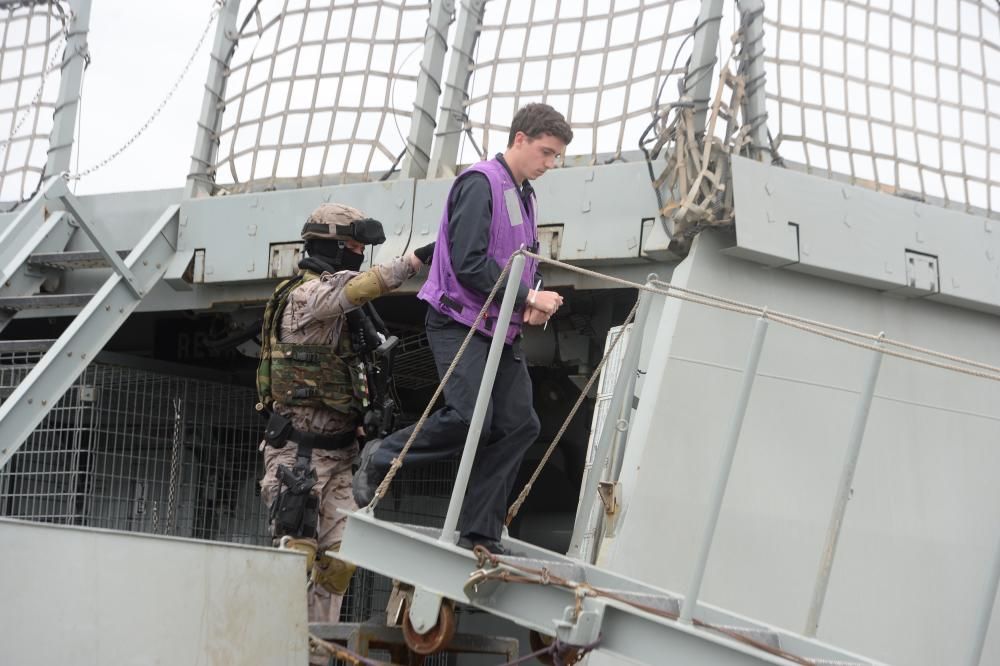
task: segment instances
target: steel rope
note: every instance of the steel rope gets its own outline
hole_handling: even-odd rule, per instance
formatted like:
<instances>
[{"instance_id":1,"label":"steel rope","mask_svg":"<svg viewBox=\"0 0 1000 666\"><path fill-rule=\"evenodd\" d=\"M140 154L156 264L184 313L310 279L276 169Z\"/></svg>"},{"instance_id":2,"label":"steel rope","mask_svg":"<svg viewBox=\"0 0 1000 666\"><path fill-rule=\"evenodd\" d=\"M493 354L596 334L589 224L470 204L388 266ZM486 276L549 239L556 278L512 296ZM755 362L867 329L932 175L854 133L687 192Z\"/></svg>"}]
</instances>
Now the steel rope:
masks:
<instances>
[{"instance_id":1,"label":"steel rope","mask_svg":"<svg viewBox=\"0 0 1000 666\"><path fill-rule=\"evenodd\" d=\"M761 316L790 327L865 349L876 350L891 356L980 378L1000 381L1000 367L890 339L812 320L754 305L681 287L657 280L655 284L662 284L666 288L659 288L600 273L531 253L525 251L525 256L532 257L543 263L548 263L567 270L624 286L737 313ZM939 362L861 342L827 332L822 329L828 329L855 337L881 341L885 345L898 347L929 356L986 370L982 372L947 363Z\"/></svg>"}]
</instances>

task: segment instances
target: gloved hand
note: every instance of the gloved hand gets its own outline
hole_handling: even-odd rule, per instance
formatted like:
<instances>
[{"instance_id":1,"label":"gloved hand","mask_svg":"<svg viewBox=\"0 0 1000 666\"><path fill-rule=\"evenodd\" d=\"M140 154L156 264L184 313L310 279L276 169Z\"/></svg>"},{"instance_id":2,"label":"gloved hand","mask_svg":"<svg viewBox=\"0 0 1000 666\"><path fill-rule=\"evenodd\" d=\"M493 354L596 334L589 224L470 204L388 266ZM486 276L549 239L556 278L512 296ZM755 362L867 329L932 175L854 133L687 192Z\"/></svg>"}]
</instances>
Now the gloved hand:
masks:
<instances>
[{"instance_id":1,"label":"gloved hand","mask_svg":"<svg viewBox=\"0 0 1000 666\"><path fill-rule=\"evenodd\" d=\"M431 263L435 247L435 242L431 242L431 243L413 250L413 254L425 265L430 265Z\"/></svg>"}]
</instances>

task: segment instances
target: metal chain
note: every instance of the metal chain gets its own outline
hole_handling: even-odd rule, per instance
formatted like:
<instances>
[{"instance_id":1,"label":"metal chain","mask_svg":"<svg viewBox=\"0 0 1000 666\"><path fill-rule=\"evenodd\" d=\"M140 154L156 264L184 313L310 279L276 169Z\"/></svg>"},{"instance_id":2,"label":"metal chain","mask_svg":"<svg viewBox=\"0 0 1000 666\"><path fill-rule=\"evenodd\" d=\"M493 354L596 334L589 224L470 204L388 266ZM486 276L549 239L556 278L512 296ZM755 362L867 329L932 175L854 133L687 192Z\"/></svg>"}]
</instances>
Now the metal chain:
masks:
<instances>
[{"instance_id":1,"label":"metal chain","mask_svg":"<svg viewBox=\"0 0 1000 666\"><path fill-rule=\"evenodd\" d=\"M166 517L165 533L172 534L175 528L176 510L176 500L177 482L180 464L180 451L184 422L182 408L183 401L179 398L173 398L174 412L174 426L171 451L170 473L168 491L168 499Z\"/></svg>"},{"instance_id":2,"label":"metal chain","mask_svg":"<svg viewBox=\"0 0 1000 666\"><path fill-rule=\"evenodd\" d=\"M221 10L223 0L213 0L213 9L210 16L194 49L175 82L157 107L141 127L118 149L99 162L84 170L76 173L64 174L64 178L68 180L78 180L102 168L114 160L126 150L147 130L162 111L178 89L192 65Z\"/></svg>"},{"instance_id":3,"label":"metal chain","mask_svg":"<svg viewBox=\"0 0 1000 666\"><path fill-rule=\"evenodd\" d=\"M61 67L61 61L69 31L69 25L73 19L72 12L67 16L55 2L54 6L59 7L61 14L62 29L58 33L58 41L54 48L53 53L48 63L42 72L39 87L31 101L22 111L20 118L15 125L7 139L0 143L0 155L12 143L23 125L30 115L32 109L38 106L44 93L45 85L48 75L57 69L57 65Z\"/></svg>"}]
</instances>

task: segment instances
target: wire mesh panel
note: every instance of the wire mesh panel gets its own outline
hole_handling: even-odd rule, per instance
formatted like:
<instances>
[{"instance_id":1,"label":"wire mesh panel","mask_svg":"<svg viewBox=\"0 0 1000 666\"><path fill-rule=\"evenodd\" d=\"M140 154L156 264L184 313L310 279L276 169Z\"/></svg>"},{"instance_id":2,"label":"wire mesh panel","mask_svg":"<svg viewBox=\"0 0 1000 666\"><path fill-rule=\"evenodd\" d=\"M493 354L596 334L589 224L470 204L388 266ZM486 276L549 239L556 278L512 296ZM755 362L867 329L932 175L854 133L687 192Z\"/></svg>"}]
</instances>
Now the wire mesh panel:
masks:
<instances>
[{"instance_id":1,"label":"wire mesh panel","mask_svg":"<svg viewBox=\"0 0 1000 666\"><path fill-rule=\"evenodd\" d=\"M510 122L517 109L530 102L545 102L565 114L575 134L567 154L595 158L599 155L618 156L624 151L637 150L639 138L660 105L658 100L674 98L687 60L680 52L690 52L691 38L701 4L698 0L526 0L522 2L487 2L482 29L477 46L466 113L473 140L463 142L458 162L469 163L503 150L507 144Z\"/></svg>"},{"instance_id":2,"label":"wire mesh panel","mask_svg":"<svg viewBox=\"0 0 1000 666\"><path fill-rule=\"evenodd\" d=\"M250 388L99 362L90 365L0 473L0 515L32 520L250 544L269 544L264 508L256 491L261 462L256 447L262 428L251 407L255 398ZM23 354L0 357L0 397L8 396L36 363L39 355Z\"/></svg>"},{"instance_id":3,"label":"wire mesh panel","mask_svg":"<svg viewBox=\"0 0 1000 666\"><path fill-rule=\"evenodd\" d=\"M46 160L48 142L59 84L58 72L70 17L69 5L52 0L24 1L5 3L0 9L0 201L17 202L30 198L38 186Z\"/></svg>"},{"instance_id":4,"label":"wire mesh panel","mask_svg":"<svg viewBox=\"0 0 1000 666\"><path fill-rule=\"evenodd\" d=\"M257 450L264 424L251 407L257 401L253 388L161 372L99 360L88 367L0 472L0 516L37 521L258 545L270 545L267 510L258 493L263 459ZM411 524L442 525L457 467L457 460L426 467L403 469L377 511L378 517ZM358 623L384 612L392 587L391 579L359 569L346 596L341 619ZM42 352L0 353L0 402L6 399L41 359Z\"/></svg>"},{"instance_id":5,"label":"wire mesh panel","mask_svg":"<svg viewBox=\"0 0 1000 666\"><path fill-rule=\"evenodd\" d=\"M429 2L413 0L327 0L264 0L255 3L244 18L226 82L226 97L216 169L218 186L228 191L312 185L371 179L372 175L387 171L401 158L406 145L425 29L429 12Z\"/></svg>"},{"instance_id":6,"label":"wire mesh panel","mask_svg":"<svg viewBox=\"0 0 1000 666\"><path fill-rule=\"evenodd\" d=\"M769 124L781 157L816 172L846 176L852 182L891 192L899 191L971 211L1000 212L1000 10L997 3L967 0L821 0L809 3L787 0L772 0L765 4L765 43Z\"/></svg>"}]
</instances>

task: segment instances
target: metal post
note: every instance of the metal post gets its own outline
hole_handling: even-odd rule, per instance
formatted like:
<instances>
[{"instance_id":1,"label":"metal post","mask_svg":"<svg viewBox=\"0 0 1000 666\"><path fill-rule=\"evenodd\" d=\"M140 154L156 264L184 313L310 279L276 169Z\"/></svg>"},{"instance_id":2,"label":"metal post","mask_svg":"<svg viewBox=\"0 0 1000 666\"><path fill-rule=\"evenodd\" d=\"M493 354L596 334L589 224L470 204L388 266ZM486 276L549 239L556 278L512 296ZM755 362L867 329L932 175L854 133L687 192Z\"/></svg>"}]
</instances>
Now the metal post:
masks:
<instances>
[{"instance_id":1,"label":"metal post","mask_svg":"<svg viewBox=\"0 0 1000 666\"><path fill-rule=\"evenodd\" d=\"M74 0L70 3L73 14L69 27L62 61L60 67L60 83L58 97L53 115L53 125L50 135L45 174L50 175L62 174L70 169L75 130L79 108L83 73L89 58L87 39L91 4L91 0Z\"/></svg>"},{"instance_id":2,"label":"metal post","mask_svg":"<svg viewBox=\"0 0 1000 666\"><path fill-rule=\"evenodd\" d=\"M976 614L976 629L974 638L970 646L970 653L967 662L967 666L980 666L984 646L994 607L994 603L1000 586L1000 533L998 533L997 543L994 552L992 566L987 583L983 589L979 610Z\"/></svg>"},{"instance_id":3,"label":"metal post","mask_svg":"<svg viewBox=\"0 0 1000 666\"><path fill-rule=\"evenodd\" d=\"M227 78L228 61L238 37L237 23L240 0L224 0L218 17L197 131L190 169L185 189L185 199L211 195L214 184L214 171L218 148L218 133L224 110L224 95Z\"/></svg>"},{"instance_id":4,"label":"metal post","mask_svg":"<svg viewBox=\"0 0 1000 666\"><path fill-rule=\"evenodd\" d=\"M756 374L768 325L765 312L757 320L743 376L743 381L735 405L726 442L713 489L706 522L702 536L699 554L688 590L683 603L679 620L690 625L692 621L722 505L742 426Z\"/></svg>"},{"instance_id":5,"label":"metal post","mask_svg":"<svg viewBox=\"0 0 1000 666\"><path fill-rule=\"evenodd\" d=\"M460 137L465 125L465 103L468 98L467 88L473 66L473 52L481 29L486 0L461 0L456 30L437 123L438 131L432 149L431 158L426 175L431 178L455 175Z\"/></svg>"},{"instance_id":6,"label":"metal post","mask_svg":"<svg viewBox=\"0 0 1000 666\"><path fill-rule=\"evenodd\" d=\"M441 83L444 67L444 61L447 50L447 33L454 14L454 0L433 0L424 39L424 51L418 80L410 133L407 142L407 155L400 170L404 178L421 178L426 177L435 127L434 115L441 92Z\"/></svg>"},{"instance_id":7,"label":"metal post","mask_svg":"<svg viewBox=\"0 0 1000 666\"><path fill-rule=\"evenodd\" d=\"M744 102L744 121L751 124L752 147L757 151L758 158L764 150L770 155L770 144L767 131L766 93L765 86L766 77L764 59L763 30L763 0L742 0L739 4L741 19L746 26L744 53L747 57L746 95Z\"/></svg>"},{"instance_id":8,"label":"metal post","mask_svg":"<svg viewBox=\"0 0 1000 666\"><path fill-rule=\"evenodd\" d=\"M525 261L524 255L519 253L514 257L508 278L485 366L459 467L440 539L443 543L456 543L455 532L476 453L483 424L491 396L496 373L517 294L516 286L520 283Z\"/></svg>"},{"instance_id":9,"label":"metal post","mask_svg":"<svg viewBox=\"0 0 1000 666\"><path fill-rule=\"evenodd\" d=\"M694 130L696 135L704 132L706 115L710 100L714 68L717 61L716 54L719 38L719 29L723 11L723 0L703 0L695 29L692 53L685 75L683 97L694 101Z\"/></svg>"},{"instance_id":10,"label":"metal post","mask_svg":"<svg viewBox=\"0 0 1000 666\"><path fill-rule=\"evenodd\" d=\"M814 586L813 595L806 622L805 635L811 637L816 635L832 567L863 439L869 413L884 353L878 348L872 354L861 393L855 407L855 411L848 445L838 485L838 489L828 528L826 541ZM876 345L880 347L883 333Z\"/></svg>"},{"instance_id":11,"label":"metal post","mask_svg":"<svg viewBox=\"0 0 1000 666\"><path fill-rule=\"evenodd\" d=\"M600 504L597 490L598 482L609 467L608 462L621 433L617 427L622 420L628 421L632 406L636 373L643 332L650 308L651 294L641 291L638 297L640 302L615 383L611 401L595 447L592 465L585 474L568 555L589 562L596 549L585 547L584 540L587 536L595 534L601 520L601 512L596 509ZM617 478L615 474L609 478Z\"/></svg>"}]
</instances>

